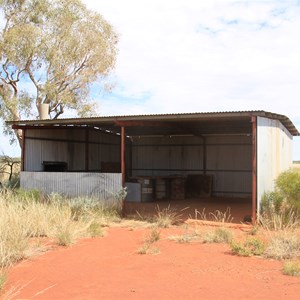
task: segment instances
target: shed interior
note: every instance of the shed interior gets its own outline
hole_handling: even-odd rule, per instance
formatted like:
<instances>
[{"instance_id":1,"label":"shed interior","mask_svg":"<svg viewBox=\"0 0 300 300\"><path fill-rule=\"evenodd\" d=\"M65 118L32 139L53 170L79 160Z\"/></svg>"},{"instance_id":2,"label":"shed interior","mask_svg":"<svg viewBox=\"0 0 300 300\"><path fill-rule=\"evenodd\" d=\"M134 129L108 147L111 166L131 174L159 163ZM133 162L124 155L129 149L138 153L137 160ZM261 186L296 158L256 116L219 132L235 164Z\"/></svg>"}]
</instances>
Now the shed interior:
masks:
<instances>
[{"instance_id":1,"label":"shed interior","mask_svg":"<svg viewBox=\"0 0 300 300\"><path fill-rule=\"evenodd\" d=\"M199 210L210 205L224 210L235 205L245 206L243 215L251 215L252 173L252 128L251 117L247 116L233 118L223 118L181 119L177 117L166 120L157 119L145 120L121 120L89 122L88 124L53 124L33 125L27 124L24 139L24 171L94 172L113 173L120 173L122 169L122 163L121 128L125 132L124 155L124 162L125 170L124 179L127 190L126 206L129 213L138 210L146 212L152 212L157 204L162 207L170 205L179 209L189 207L186 211L189 215L195 215L195 209Z\"/></svg>"}]
</instances>

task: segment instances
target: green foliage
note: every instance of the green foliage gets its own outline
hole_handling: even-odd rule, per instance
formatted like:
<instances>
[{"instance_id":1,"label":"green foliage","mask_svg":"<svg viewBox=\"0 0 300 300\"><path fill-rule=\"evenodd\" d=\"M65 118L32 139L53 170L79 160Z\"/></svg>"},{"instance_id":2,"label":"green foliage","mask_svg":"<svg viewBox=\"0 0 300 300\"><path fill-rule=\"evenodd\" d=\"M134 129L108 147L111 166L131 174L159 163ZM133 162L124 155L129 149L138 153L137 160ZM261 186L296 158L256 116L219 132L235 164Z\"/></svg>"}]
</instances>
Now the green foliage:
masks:
<instances>
[{"instance_id":1,"label":"green foliage","mask_svg":"<svg viewBox=\"0 0 300 300\"><path fill-rule=\"evenodd\" d=\"M0 11L2 19L0 27L0 77L1 81L0 90L0 118L7 120L19 120L30 116L34 107L39 108L41 103L49 104L49 113L51 117L56 117L63 113L65 108L73 109L81 116L88 116L93 113L93 103L88 101L89 92L91 84L99 79L104 80L115 65L117 36L109 23L101 15L89 10L80 0L26 0L22 1L2 0L0 4ZM27 82L28 90L20 88L22 80Z\"/></svg>"},{"instance_id":2,"label":"green foliage","mask_svg":"<svg viewBox=\"0 0 300 300\"><path fill-rule=\"evenodd\" d=\"M261 208L263 223L269 223L268 225L269 229L282 229L288 226L289 227L296 224L299 225L300 209L300 172L295 169L291 169L280 174L275 182L275 190L271 192L264 194L261 201Z\"/></svg>"},{"instance_id":3,"label":"green foliage","mask_svg":"<svg viewBox=\"0 0 300 300\"><path fill-rule=\"evenodd\" d=\"M276 180L276 186L278 190L279 190L283 197L285 197L289 205L293 207L298 210L300 209L300 172L296 171L295 169L291 169L280 174Z\"/></svg>"},{"instance_id":4,"label":"green foliage","mask_svg":"<svg viewBox=\"0 0 300 300\"><path fill-rule=\"evenodd\" d=\"M244 256L261 255L264 253L265 248L265 244L260 239L251 237L245 240L247 241L241 242L236 241L232 240L230 244L232 252L240 256Z\"/></svg>"},{"instance_id":5,"label":"green foliage","mask_svg":"<svg viewBox=\"0 0 300 300\"><path fill-rule=\"evenodd\" d=\"M279 213L282 207L283 202L284 200L284 196L278 191L274 191L272 192L264 193L264 194L261 200L261 209L262 213L271 214L275 213Z\"/></svg>"},{"instance_id":6,"label":"green foliage","mask_svg":"<svg viewBox=\"0 0 300 300\"><path fill-rule=\"evenodd\" d=\"M283 272L285 275L294 276L300 276L300 261L287 261L286 263L285 261L283 268Z\"/></svg>"}]
</instances>

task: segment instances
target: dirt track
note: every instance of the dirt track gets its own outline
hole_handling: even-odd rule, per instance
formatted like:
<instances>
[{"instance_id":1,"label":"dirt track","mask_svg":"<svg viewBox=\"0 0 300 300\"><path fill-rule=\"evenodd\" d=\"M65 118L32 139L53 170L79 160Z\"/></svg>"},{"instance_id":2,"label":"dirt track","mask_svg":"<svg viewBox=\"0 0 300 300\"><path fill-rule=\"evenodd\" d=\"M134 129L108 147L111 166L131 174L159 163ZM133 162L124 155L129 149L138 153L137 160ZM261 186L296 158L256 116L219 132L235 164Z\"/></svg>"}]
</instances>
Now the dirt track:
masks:
<instances>
[{"instance_id":1,"label":"dirt track","mask_svg":"<svg viewBox=\"0 0 300 300\"><path fill-rule=\"evenodd\" d=\"M253 257L247 258L231 255L227 244L201 244L197 243L179 244L166 238L180 229L167 229L161 231L161 239L153 245L160 250L157 255L149 254L143 255L135 253L141 246L149 230L141 229L130 230L125 228L110 228L104 238L86 239L69 248L58 248L27 261L22 262L12 269L9 275L8 289L14 287L19 291L12 299L126 299L290 299L299 299L300 285L300 278L286 276L281 274L282 262Z\"/></svg>"}]
</instances>

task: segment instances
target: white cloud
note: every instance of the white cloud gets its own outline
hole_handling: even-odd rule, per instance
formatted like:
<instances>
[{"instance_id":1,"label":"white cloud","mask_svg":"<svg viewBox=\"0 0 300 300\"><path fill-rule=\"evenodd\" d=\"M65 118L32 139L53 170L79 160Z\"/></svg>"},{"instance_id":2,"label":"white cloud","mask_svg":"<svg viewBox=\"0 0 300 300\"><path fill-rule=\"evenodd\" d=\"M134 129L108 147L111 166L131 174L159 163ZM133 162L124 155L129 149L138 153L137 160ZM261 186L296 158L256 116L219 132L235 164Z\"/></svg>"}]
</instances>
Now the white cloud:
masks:
<instances>
[{"instance_id":1,"label":"white cloud","mask_svg":"<svg viewBox=\"0 0 300 300\"><path fill-rule=\"evenodd\" d=\"M93 90L94 99L100 100L100 114L126 114L239 110L264 110L287 115L300 129L300 84L300 41L298 37L300 29L300 7L296 1L267 0L255 1L211 0L207 1L195 0L83 0L88 7L99 12L113 25L120 36L118 61L114 74L116 87L111 95ZM300 159L300 140L296 147L295 158Z\"/></svg>"},{"instance_id":2,"label":"white cloud","mask_svg":"<svg viewBox=\"0 0 300 300\"><path fill-rule=\"evenodd\" d=\"M122 101L115 105L109 96L101 98L101 114L151 113L184 112L191 111L254 110L261 109L287 115L300 128L300 84L300 41L297 37L300 29L300 7L296 1L232 1L228 0L208 1L175 0L175 1L102 0L96 1L84 0L89 7L98 11L115 27L120 36L120 52L116 70L117 82L122 88ZM135 96L147 93L151 96L138 103ZM295 155L300 159L300 148Z\"/></svg>"}]
</instances>

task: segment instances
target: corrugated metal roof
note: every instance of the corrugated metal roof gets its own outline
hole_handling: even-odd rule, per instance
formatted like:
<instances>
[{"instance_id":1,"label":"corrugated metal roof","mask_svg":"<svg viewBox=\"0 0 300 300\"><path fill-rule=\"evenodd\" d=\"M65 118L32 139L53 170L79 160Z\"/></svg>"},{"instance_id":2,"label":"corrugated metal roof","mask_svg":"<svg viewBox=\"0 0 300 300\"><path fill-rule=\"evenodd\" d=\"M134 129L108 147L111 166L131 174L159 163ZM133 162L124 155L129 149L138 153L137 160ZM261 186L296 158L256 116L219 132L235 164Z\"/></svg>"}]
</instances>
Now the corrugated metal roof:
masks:
<instances>
[{"instance_id":1,"label":"corrugated metal roof","mask_svg":"<svg viewBox=\"0 0 300 300\"><path fill-rule=\"evenodd\" d=\"M279 114L258 110L260 111L256 111L235 111L213 112L178 113L166 114L154 114L132 115L123 115L101 116L85 118L65 118L57 119L35 120L6 121L7 125L14 125L19 127L23 126L25 127L29 125L38 126L42 126L46 125L53 126L73 125L73 126L77 125L82 126L86 125L93 126L114 126L123 122L145 121L146 122L164 122L171 125L171 122L194 122L207 121L211 122L224 121L231 122L229 121L248 120L253 116L258 116L278 120L286 127L293 136L299 136L300 133L288 117ZM136 124L137 128L140 125Z\"/></svg>"}]
</instances>

